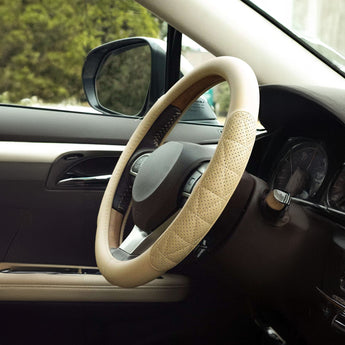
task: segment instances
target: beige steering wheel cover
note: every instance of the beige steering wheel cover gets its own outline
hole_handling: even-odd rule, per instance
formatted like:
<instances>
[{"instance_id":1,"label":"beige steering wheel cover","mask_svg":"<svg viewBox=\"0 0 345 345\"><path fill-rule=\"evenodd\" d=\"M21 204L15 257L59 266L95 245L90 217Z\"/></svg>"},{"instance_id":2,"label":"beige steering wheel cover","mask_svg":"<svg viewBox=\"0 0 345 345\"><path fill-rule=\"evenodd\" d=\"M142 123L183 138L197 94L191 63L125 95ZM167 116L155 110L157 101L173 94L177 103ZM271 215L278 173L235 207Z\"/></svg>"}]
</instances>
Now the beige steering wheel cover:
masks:
<instances>
[{"instance_id":1,"label":"beige steering wheel cover","mask_svg":"<svg viewBox=\"0 0 345 345\"><path fill-rule=\"evenodd\" d=\"M218 57L197 68L178 82L163 96L154 105L141 122L129 141L116 166L103 197L99 212L96 239L96 259L98 267L105 278L113 284L125 287L134 287L145 283L159 276L179 263L193 250L212 227L226 206L237 186L248 162L255 139L259 104L259 94L257 80L251 68L241 60L229 57ZM207 169L196 186L180 213L155 243L141 255L131 260L125 261L119 261L112 256L109 246L109 230L114 231L120 238L121 216L112 207L114 195L119 182L128 161L145 135L162 112L170 105L176 105L183 111L201 94L209 88L223 80L229 82L231 93L231 102L225 125L215 153Z\"/></svg>"}]
</instances>

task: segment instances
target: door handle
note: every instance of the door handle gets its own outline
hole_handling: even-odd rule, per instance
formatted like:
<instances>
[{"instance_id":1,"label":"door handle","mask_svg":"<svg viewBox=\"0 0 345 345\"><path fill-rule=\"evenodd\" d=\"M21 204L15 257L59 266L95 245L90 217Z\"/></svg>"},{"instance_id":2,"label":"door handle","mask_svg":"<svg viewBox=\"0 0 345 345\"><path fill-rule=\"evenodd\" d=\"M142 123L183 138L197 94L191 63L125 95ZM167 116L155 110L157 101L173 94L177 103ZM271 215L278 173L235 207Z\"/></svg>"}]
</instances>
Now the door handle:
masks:
<instances>
[{"instance_id":1,"label":"door handle","mask_svg":"<svg viewBox=\"0 0 345 345\"><path fill-rule=\"evenodd\" d=\"M72 187L73 186L83 187L100 186L106 186L111 176L110 174L108 175L88 176L74 177L62 179L57 182L57 185L60 186Z\"/></svg>"}]
</instances>

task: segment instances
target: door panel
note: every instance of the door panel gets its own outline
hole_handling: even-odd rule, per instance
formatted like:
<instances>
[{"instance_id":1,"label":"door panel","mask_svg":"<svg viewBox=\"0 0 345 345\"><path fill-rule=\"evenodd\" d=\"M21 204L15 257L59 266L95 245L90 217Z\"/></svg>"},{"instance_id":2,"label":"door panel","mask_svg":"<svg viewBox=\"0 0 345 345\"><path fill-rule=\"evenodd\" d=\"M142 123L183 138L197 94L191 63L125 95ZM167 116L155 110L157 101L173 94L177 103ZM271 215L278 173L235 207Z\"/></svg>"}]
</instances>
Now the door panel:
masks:
<instances>
[{"instance_id":1,"label":"door panel","mask_svg":"<svg viewBox=\"0 0 345 345\"><path fill-rule=\"evenodd\" d=\"M94 243L98 210L107 179L131 134L139 123L140 119L116 117L41 109L24 108L4 105L0 110L0 205L0 258L1 262L16 263L58 265L69 265L85 267L95 266ZM169 136L169 140L180 140L201 143L216 143L220 135L220 129L216 127L180 123Z\"/></svg>"},{"instance_id":2,"label":"door panel","mask_svg":"<svg viewBox=\"0 0 345 345\"><path fill-rule=\"evenodd\" d=\"M0 146L7 147L7 155L14 161L0 162L0 187L2 194L0 201L0 206L3 211L1 232L2 254L2 261L8 262L58 264L90 266L95 266L93 252L97 213L103 191L107 184L99 185L58 186L58 182L62 179L84 173L89 176L95 173L102 175L110 173L122 151L123 146L115 146L80 144L53 144L21 143L1 142ZM98 165L103 158L107 164ZM5 161L10 159L2 157Z\"/></svg>"},{"instance_id":3,"label":"door panel","mask_svg":"<svg viewBox=\"0 0 345 345\"><path fill-rule=\"evenodd\" d=\"M125 145L133 132L140 122L140 119L133 117L115 117L106 115L92 114L33 108L28 108L13 106L0 106L0 138L4 141L35 142L62 143L85 143L115 145ZM200 125L188 123L180 123L175 127L170 136L170 140L185 140L197 143L215 142L220 137L220 131L219 127L213 127L205 125Z\"/></svg>"}]
</instances>

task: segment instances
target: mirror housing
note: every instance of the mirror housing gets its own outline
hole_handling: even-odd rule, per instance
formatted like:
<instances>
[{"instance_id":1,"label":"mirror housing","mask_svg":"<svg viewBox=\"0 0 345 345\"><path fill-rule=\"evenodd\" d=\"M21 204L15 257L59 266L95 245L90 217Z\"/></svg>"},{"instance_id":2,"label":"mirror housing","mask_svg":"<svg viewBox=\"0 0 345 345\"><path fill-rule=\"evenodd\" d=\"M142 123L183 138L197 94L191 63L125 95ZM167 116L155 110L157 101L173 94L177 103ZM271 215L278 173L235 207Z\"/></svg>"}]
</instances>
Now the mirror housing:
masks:
<instances>
[{"instance_id":1,"label":"mirror housing","mask_svg":"<svg viewBox=\"0 0 345 345\"><path fill-rule=\"evenodd\" d=\"M159 40L151 38L139 37L135 37L133 38L128 38L115 41L104 44L92 50L88 55L84 63L82 74L82 78L85 95L91 107L103 113L121 115L134 115L140 117L144 116L146 113L155 102L164 92L165 68L165 51L161 46ZM149 88L147 91L147 95L140 110L135 114L127 114L122 112L117 109L111 109L100 102L99 100L96 80L98 75L107 59L111 56L115 56L122 53L141 46L149 46L151 54L150 55L151 61L146 62L151 65L151 70L149 84Z\"/></svg>"},{"instance_id":2,"label":"mirror housing","mask_svg":"<svg viewBox=\"0 0 345 345\"><path fill-rule=\"evenodd\" d=\"M166 59L165 42L158 39L143 37L133 37L110 42L102 45L92 50L88 55L84 63L82 74L82 78L85 95L91 107L102 113L111 115L122 115L139 117L143 117L157 100L165 91L165 73ZM140 110L134 114L125 113L118 108L106 106L100 102L97 91L97 78L110 57L119 55L142 46L148 46L150 50L150 55L151 61L148 61L151 67L151 72L146 87L148 86L148 90L141 90L141 95L144 91L146 95ZM204 96L200 96L186 111L181 120L187 122L189 122L219 125L217 118L214 112ZM189 71L192 67L185 58L181 55L181 76Z\"/></svg>"}]
</instances>

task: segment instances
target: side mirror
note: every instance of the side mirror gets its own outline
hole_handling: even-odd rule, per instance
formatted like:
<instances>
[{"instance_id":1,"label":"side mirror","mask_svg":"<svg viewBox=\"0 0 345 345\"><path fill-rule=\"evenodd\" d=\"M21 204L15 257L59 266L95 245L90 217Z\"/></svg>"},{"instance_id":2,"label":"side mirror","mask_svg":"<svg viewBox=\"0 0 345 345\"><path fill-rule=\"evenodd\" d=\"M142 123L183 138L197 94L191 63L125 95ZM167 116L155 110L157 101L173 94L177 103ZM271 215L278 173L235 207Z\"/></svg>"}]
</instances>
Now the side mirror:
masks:
<instances>
[{"instance_id":1,"label":"side mirror","mask_svg":"<svg viewBox=\"0 0 345 345\"><path fill-rule=\"evenodd\" d=\"M140 114L145 104L150 84L151 70L151 53L148 45L144 44L139 44L120 52L112 52L105 58L96 75L95 84L95 91L100 105L110 111L115 110L121 113L131 115L136 115ZM118 79L113 79L115 75Z\"/></svg>"},{"instance_id":2,"label":"side mirror","mask_svg":"<svg viewBox=\"0 0 345 345\"><path fill-rule=\"evenodd\" d=\"M89 103L93 108L104 113L137 116L144 116L145 114L154 103L164 92L165 60L165 51L161 46L159 40L148 38L143 38L139 37L119 40L102 45L92 50L88 55L84 64L82 75L84 90Z\"/></svg>"},{"instance_id":3,"label":"side mirror","mask_svg":"<svg viewBox=\"0 0 345 345\"><path fill-rule=\"evenodd\" d=\"M83 65L82 77L85 94L91 107L103 113L111 114L143 117L165 90L165 70L166 60L165 43L158 39L142 37L134 37L110 42L93 49L88 55ZM183 116L183 121L213 124L218 124L217 117L207 102L206 98L202 96L192 104ZM192 67L182 56L181 67L182 67L181 76ZM184 68L188 64L188 69Z\"/></svg>"}]
</instances>

